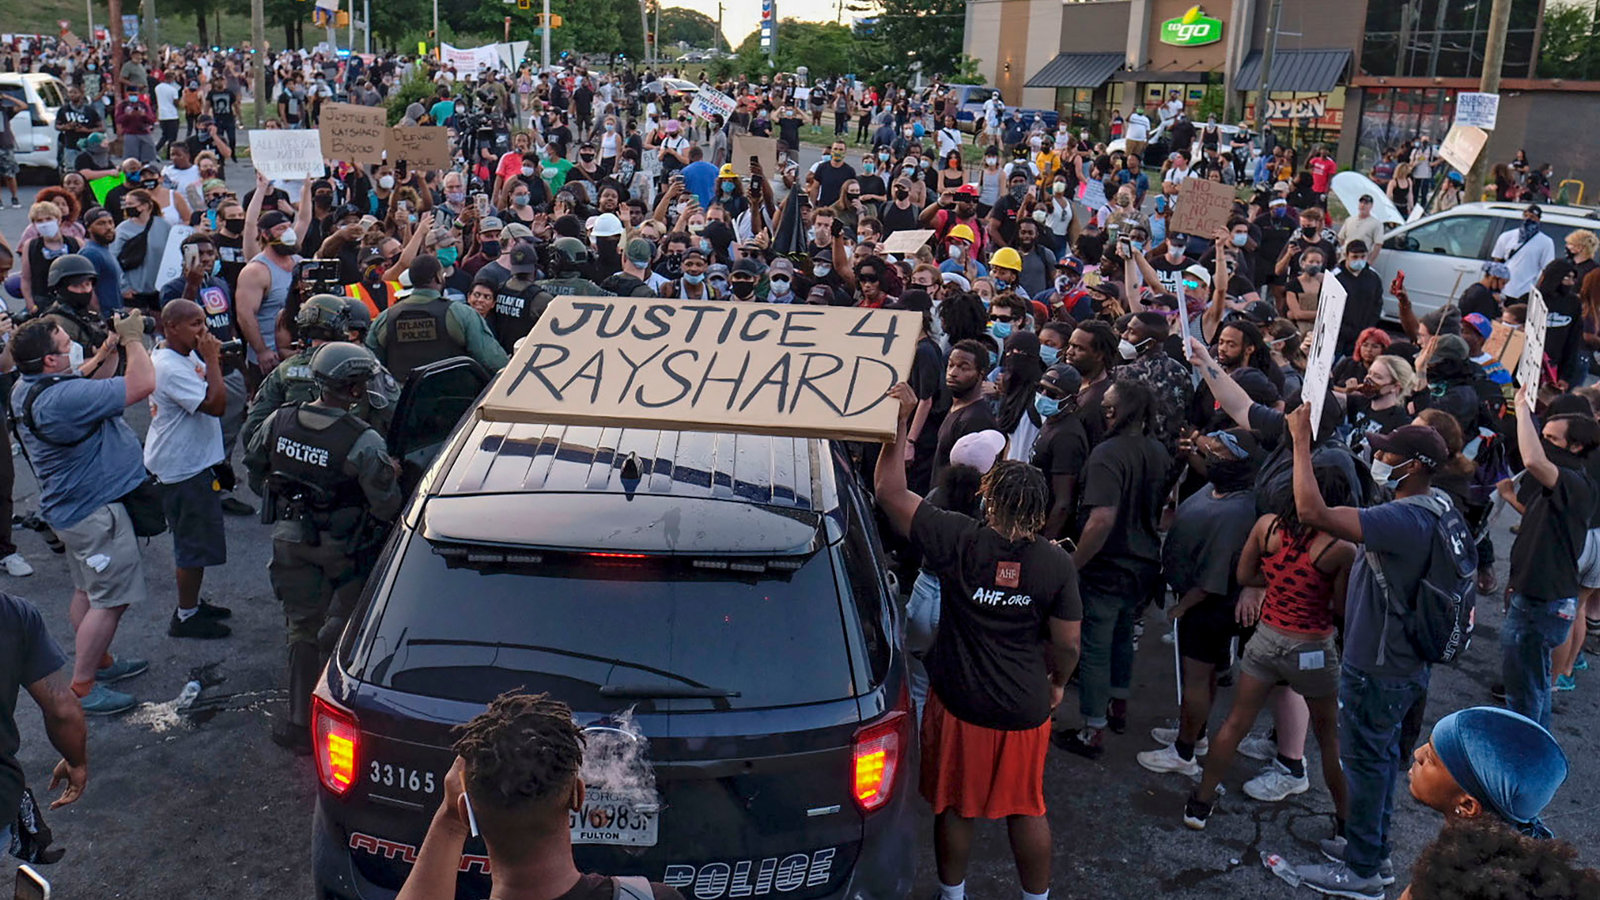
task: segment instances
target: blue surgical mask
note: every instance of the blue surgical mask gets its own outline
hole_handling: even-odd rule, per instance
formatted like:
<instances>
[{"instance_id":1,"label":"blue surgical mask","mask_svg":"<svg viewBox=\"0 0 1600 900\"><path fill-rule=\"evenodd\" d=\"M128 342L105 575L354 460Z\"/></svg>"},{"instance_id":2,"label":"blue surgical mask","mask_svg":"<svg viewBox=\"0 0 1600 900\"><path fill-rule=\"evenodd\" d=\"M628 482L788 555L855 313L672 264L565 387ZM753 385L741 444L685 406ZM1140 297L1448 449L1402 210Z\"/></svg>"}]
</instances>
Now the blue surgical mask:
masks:
<instances>
[{"instance_id":1,"label":"blue surgical mask","mask_svg":"<svg viewBox=\"0 0 1600 900\"><path fill-rule=\"evenodd\" d=\"M789 291L791 284L791 280L786 277L775 277L769 279L770 286L773 294L780 295L786 295Z\"/></svg>"},{"instance_id":2,"label":"blue surgical mask","mask_svg":"<svg viewBox=\"0 0 1600 900\"><path fill-rule=\"evenodd\" d=\"M441 265L448 267L453 265L459 260L459 248L455 246L437 248L435 255Z\"/></svg>"},{"instance_id":3,"label":"blue surgical mask","mask_svg":"<svg viewBox=\"0 0 1600 900\"><path fill-rule=\"evenodd\" d=\"M221 271L221 259L216 259L213 263L211 268L210 275L214 277L219 275Z\"/></svg>"},{"instance_id":4,"label":"blue surgical mask","mask_svg":"<svg viewBox=\"0 0 1600 900\"><path fill-rule=\"evenodd\" d=\"M1052 346L1040 344L1040 358L1046 368L1052 366L1059 360L1060 350Z\"/></svg>"},{"instance_id":5,"label":"blue surgical mask","mask_svg":"<svg viewBox=\"0 0 1600 900\"><path fill-rule=\"evenodd\" d=\"M1359 273L1365 269L1368 262L1364 259L1352 259L1347 262L1347 266L1353 273Z\"/></svg>"},{"instance_id":6,"label":"blue surgical mask","mask_svg":"<svg viewBox=\"0 0 1600 900\"><path fill-rule=\"evenodd\" d=\"M1371 475L1375 481L1390 489L1396 489L1406 476L1394 477L1394 471L1398 466L1391 465L1378 459L1374 458L1370 466ZM1404 465L1412 460L1407 459L1398 465Z\"/></svg>"},{"instance_id":7,"label":"blue surgical mask","mask_svg":"<svg viewBox=\"0 0 1600 900\"><path fill-rule=\"evenodd\" d=\"M1048 396L1041 392L1037 392L1035 399L1035 409L1043 418L1049 418L1058 414L1062 406L1062 401Z\"/></svg>"},{"instance_id":8,"label":"blue surgical mask","mask_svg":"<svg viewBox=\"0 0 1600 900\"><path fill-rule=\"evenodd\" d=\"M997 340L1002 342L1009 338L1013 332L1014 328L1013 323L1003 321L990 323L988 330L991 336Z\"/></svg>"},{"instance_id":9,"label":"blue surgical mask","mask_svg":"<svg viewBox=\"0 0 1600 900\"><path fill-rule=\"evenodd\" d=\"M692 274L685 273L683 277L684 283L695 285L701 284L705 279L704 273L698 274Z\"/></svg>"},{"instance_id":10,"label":"blue surgical mask","mask_svg":"<svg viewBox=\"0 0 1600 900\"><path fill-rule=\"evenodd\" d=\"M725 194L730 194L734 193L736 186L733 182L725 181L721 183L720 188L721 192Z\"/></svg>"},{"instance_id":11,"label":"blue surgical mask","mask_svg":"<svg viewBox=\"0 0 1600 900\"><path fill-rule=\"evenodd\" d=\"M1233 245L1237 247L1242 247L1246 246L1249 240L1249 233L1234 233L1231 237Z\"/></svg>"},{"instance_id":12,"label":"blue surgical mask","mask_svg":"<svg viewBox=\"0 0 1600 900\"><path fill-rule=\"evenodd\" d=\"M1145 247L1144 242L1136 240L1130 240L1129 242L1130 248L1133 252L1142 253Z\"/></svg>"},{"instance_id":13,"label":"blue surgical mask","mask_svg":"<svg viewBox=\"0 0 1600 900\"><path fill-rule=\"evenodd\" d=\"M830 264L816 264L813 269L814 275L819 279L824 278L830 274L832 270Z\"/></svg>"}]
</instances>

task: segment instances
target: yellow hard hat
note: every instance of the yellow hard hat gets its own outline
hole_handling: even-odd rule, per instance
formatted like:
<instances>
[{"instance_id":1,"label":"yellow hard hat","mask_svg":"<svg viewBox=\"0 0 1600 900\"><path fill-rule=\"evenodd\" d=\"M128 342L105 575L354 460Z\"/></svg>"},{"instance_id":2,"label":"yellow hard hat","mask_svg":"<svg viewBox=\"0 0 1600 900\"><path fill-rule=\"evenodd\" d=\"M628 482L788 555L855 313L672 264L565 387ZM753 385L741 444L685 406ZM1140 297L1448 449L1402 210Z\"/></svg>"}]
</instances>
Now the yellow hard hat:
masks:
<instances>
[{"instance_id":1,"label":"yellow hard hat","mask_svg":"<svg viewBox=\"0 0 1600 900\"><path fill-rule=\"evenodd\" d=\"M739 177L734 168L731 164L724 164L720 169L718 178L733 179Z\"/></svg>"},{"instance_id":2,"label":"yellow hard hat","mask_svg":"<svg viewBox=\"0 0 1600 900\"><path fill-rule=\"evenodd\" d=\"M971 243L975 242L975 237L970 227L964 224L956 224L948 233L947 237L951 239L961 239Z\"/></svg>"},{"instance_id":3,"label":"yellow hard hat","mask_svg":"<svg viewBox=\"0 0 1600 900\"><path fill-rule=\"evenodd\" d=\"M1016 250L1010 247L1002 247L994 253L989 262L990 267L1007 269L1020 272L1022 264L1020 256Z\"/></svg>"}]
</instances>

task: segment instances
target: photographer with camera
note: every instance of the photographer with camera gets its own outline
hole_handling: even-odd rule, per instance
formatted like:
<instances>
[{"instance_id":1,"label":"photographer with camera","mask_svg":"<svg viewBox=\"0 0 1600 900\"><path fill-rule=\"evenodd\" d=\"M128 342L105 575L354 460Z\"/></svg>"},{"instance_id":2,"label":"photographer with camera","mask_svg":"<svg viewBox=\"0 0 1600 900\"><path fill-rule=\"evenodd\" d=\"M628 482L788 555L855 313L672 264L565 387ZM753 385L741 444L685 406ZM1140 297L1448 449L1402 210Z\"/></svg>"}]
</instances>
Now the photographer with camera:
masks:
<instances>
[{"instance_id":1,"label":"photographer with camera","mask_svg":"<svg viewBox=\"0 0 1600 900\"><path fill-rule=\"evenodd\" d=\"M231 611L199 600L206 567L225 565L227 558L220 487L215 469L226 462L220 417L226 410L228 397L223 375L222 342L209 330L205 310L194 301L180 297L162 307L163 332L167 343L152 354L156 385L150 401L152 416L144 452L144 464L158 482L163 512L172 530L178 601L168 627L169 636L210 639L229 636L230 628L221 622Z\"/></svg>"},{"instance_id":2,"label":"photographer with camera","mask_svg":"<svg viewBox=\"0 0 1600 900\"><path fill-rule=\"evenodd\" d=\"M40 483L40 517L67 547L66 558L75 590L70 607L76 646L72 686L88 715L121 713L135 705L133 696L107 688L106 684L142 673L149 666L145 660L113 658L108 651L125 610L147 599L147 584L132 520L124 503L146 480L139 441L122 416L124 408L148 399L155 389L155 369L143 342L145 324L139 311L133 310L114 320L115 335L102 347L122 346L126 352L126 374L101 380L85 379L72 369L71 339L53 315L26 322L10 341L10 351L22 377L12 390L12 406L19 418L18 434Z\"/></svg>"},{"instance_id":3,"label":"photographer with camera","mask_svg":"<svg viewBox=\"0 0 1600 900\"><path fill-rule=\"evenodd\" d=\"M108 332L102 320L91 308L96 295L98 274L93 262L82 254L68 254L52 262L47 283L53 299L43 305L38 317L52 316L72 342L71 362L81 375L103 378L115 373L116 365L102 368L101 364L115 353L115 344L107 342Z\"/></svg>"}]
</instances>

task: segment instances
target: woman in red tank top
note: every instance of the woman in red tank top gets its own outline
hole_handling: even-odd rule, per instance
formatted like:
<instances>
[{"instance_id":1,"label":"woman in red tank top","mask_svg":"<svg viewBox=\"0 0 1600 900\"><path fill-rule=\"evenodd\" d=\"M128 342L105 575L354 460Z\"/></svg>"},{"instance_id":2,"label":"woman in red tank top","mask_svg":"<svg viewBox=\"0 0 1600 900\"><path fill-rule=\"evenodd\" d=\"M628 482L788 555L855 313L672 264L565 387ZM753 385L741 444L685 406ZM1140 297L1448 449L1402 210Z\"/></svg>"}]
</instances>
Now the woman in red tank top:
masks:
<instances>
[{"instance_id":1,"label":"woman in red tank top","mask_svg":"<svg viewBox=\"0 0 1600 900\"><path fill-rule=\"evenodd\" d=\"M1257 625L1242 654L1237 694L1229 716L1212 741L1201 784L1193 798L1208 807L1215 800L1217 787L1261 709L1279 681L1287 681L1292 690L1304 697L1323 758L1323 774L1341 824L1347 812L1347 788L1339 760L1337 722L1339 657L1333 634L1342 617L1346 587L1357 550L1354 545L1300 524L1295 516L1292 487L1286 483L1269 501L1268 508L1275 511L1259 518L1241 553L1237 573L1240 585L1265 589L1257 606L1242 594L1237 614L1242 625ZM1345 475L1335 467L1317 467L1317 481L1327 503L1356 506Z\"/></svg>"}]
</instances>

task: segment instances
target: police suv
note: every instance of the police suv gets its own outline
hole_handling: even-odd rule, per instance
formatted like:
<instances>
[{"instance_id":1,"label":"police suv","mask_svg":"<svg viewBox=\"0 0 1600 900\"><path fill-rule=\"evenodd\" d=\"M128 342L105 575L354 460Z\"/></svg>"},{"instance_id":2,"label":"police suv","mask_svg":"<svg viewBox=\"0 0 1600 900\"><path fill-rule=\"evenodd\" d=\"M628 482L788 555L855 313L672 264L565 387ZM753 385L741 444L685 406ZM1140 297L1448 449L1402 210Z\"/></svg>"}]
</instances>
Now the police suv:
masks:
<instances>
[{"instance_id":1,"label":"police suv","mask_svg":"<svg viewBox=\"0 0 1600 900\"><path fill-rule=\"evenodd\" d=\"M487 376L470 360L455 358L418 369L398 402L390 449L418 483L316 692L311 720L320 787L314 821L314 874L320 898L392 898L414 862L453 759L450 731L504 690L546 691L567 703L590 733L625 731L642 739L651 789L594 779L570 829L580 870L650 877L695 898L902 898L911 890L912 777L916 747L895 595L867 502L841 454L825 440L489 422L476 409ZM471 839L460 862L459 897L488 896L487 855L480 840Z\"/></svg>"}]
</instances>

